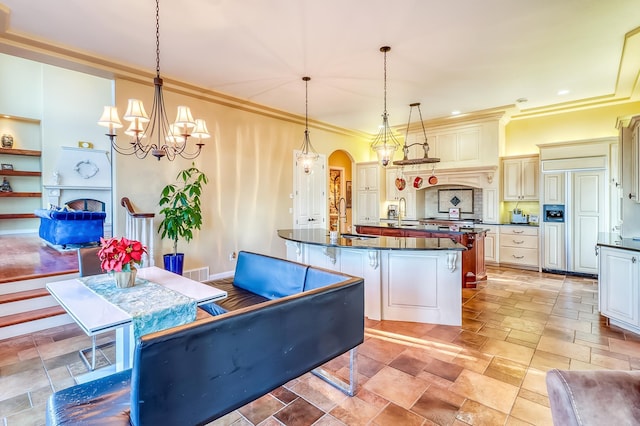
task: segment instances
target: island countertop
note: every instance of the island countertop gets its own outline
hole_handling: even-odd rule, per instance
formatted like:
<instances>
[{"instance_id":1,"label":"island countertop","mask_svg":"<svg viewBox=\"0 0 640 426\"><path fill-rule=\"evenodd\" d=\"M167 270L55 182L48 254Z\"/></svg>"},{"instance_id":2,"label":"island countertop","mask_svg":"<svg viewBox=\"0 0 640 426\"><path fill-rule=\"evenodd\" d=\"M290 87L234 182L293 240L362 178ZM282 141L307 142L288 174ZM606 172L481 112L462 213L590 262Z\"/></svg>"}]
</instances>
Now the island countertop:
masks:
<instances>
[{"instance_id":1,"label":"island countertop","mask_svg":"<svg viewBox=\"0 0 640 426\"><path fill-rule=\"evenodd\" d=\"M410 231L437 232L457 234L476 234L489 231L487 228L483 228L481 224L474 227L461 227L455 230L447 226L443 226L428 224L409 224L403 223L399 225L397 223L384 222L368 224L358 224L354 225L356 229L361 228L372 228L395 229Z\"/></svg>"},{"instance_id":2,"label":"island countertop","mask_svg":"<svg viewBox=\"0 0 640 426\"><path fill-rule=\"evenodd\" d=\"M599 233L598 238L597 245L602 246L606 246L615 248L628 250L640 252L640 240L632 238L622 238L619 234L611 233Z\"/></svg>"},{"instance_id":3,"label":"island countertop","mask_svg":"<svg viewBox=\"0 0 640 426\"><path fill-rule=\"evenodd\" d=\"M314 245L329 247L374 250L446 250L463 251L467 248L462 244L458 243L449 238L394 237L354 234L342 234L336 241L330 240L329 233L326 229L284 229L277 231L279 237L290 241Z\"/></svg>"}]
</instances>

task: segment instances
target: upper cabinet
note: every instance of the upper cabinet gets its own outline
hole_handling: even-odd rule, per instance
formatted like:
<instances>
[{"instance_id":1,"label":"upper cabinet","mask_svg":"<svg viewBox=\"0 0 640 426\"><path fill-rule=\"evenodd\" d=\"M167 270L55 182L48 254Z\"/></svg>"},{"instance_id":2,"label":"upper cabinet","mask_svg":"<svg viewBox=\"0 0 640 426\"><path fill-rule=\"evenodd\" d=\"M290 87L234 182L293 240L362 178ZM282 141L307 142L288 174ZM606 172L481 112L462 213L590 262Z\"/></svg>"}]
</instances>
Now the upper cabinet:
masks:
<instances>
[{"instance_id":1,"label":"upper cabinet","mask_svg":"<svg viewBox=\"0 0 640 426\"><path fill-rule=\"evenodd\" d=\"M427 139L429 147L429 157L439 158L441 162L436 165L436 169L453 169L469 167L490 166L497 166L499 159L498 150L500 139L504 137L504 126L500 121L502 114L496 114L485 118L466 121L461 119L456 121L446 120L429 122L425 122ZM421 125L416 125L409 128L406 144L421 143L425 140ZM417 145L409 148L409 159L423 158L424 154L422 146ZM431 170L432 164L417 165L415 170L420 169Z\"/></svg>"},{"instance_id":2,"label":"upper cabinet","mask_svg":"<svg viewBox=\"0 0 640 426\"><path fill-rule=\"evenodd\" d=\"M502 164L503 168L503 201L539 201L539 156L524 156L522 157L511 157L503 158Z\"/></svg>"},{"instance_id":3,"label":"upper cabinet","mask_svg":"<svg viewBox=\"0 0 640 426\"><path fill-rule=\"evenodd\" d=\"M370 162L366 163L360 163L356 164L356 181L355 210L354 214L355 220L355 224L375 223L379 222L380 214L381 195L384 188L381 189L381 166L376 162Z\"/></svg>"}]
</instances>

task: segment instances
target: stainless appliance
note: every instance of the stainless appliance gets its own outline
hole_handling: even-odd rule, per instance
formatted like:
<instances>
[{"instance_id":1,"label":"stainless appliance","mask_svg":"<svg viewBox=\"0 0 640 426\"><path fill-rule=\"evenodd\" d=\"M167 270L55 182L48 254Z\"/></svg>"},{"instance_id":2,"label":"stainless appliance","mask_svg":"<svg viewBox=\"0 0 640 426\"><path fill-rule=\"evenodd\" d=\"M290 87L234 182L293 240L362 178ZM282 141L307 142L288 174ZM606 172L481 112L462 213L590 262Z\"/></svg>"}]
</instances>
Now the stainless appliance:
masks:
<instances>
[{"instance_id":1,"label":"stainless appliance","mask_svg":"<svg viewBox=\"0 0 640 426\"><path fill-rule=\"evenodd\" d=\"M398 215L398 205L393 204L389 204L387 210L387 218L390 219L397 219Z\"/></svg>"},{"instance_id":2,"label":"stainless appliance","mask_svg":"<svg viewBox=\"0 0 640 426\"><path fill-rule=\"evenodd\" d=\"M557 222L561 223L565 222L565 206L557 204L543 204L543 222Z\"/></svg>"},{"instance_id":3,"label":"stainless appliance","mask_svg":"<svg viewBox=\"0 0 640 426\"><path fill-rule=\"evenodd\" d=\"M477 220L471 219L460 219L456 220L452 219L426 218L424 218L419 220L419 224L424 225L436 226L445 229L449 229L450 227L467 228L474 228L477 223L481 223L482 222Z\"/></svg>"}]
</instances>

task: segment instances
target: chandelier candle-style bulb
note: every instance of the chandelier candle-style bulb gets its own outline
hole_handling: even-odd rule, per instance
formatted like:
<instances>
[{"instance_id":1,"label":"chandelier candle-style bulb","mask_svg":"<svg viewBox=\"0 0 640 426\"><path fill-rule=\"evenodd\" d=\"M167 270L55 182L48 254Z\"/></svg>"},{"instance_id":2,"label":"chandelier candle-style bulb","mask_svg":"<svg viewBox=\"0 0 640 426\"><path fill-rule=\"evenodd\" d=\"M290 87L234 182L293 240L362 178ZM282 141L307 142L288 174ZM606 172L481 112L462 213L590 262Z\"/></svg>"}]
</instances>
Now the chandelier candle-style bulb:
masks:
<instances>
[{"instance_id":1,"label":"chandelier candle-style bulb","mask_svg":"<svg viewBox=\"0 0 640 426\"><path fill-rule=\"evenodd\" d=\"M118 116L117 107L111 106L105 106L103 112L103 113L98 122L99 125L106 127L108 127L108 135L115 135L115 129L122 128L123 126Z\"/></svg>"},{"instance_id":2,"label":"chandelier candle-style bulb","mask_svg":"<svg viewBox=\"0 0 640 426\"><path fill-rule=\"evenodd\" d=\"M145 131L145 127L140 119L134 119L124 133L127 135L133 137L138 141L146 136Z\"/></svg>"},{"instance_id":3,"label":"chandelier candle-style bulb","mask_svg":"<svg viewBox=\"0 0 640 426\"><path fill-rule=\"evenodd\" d=\"M191 134L192 137L197 137L195 138L203 139L210 138L210 135L208 130L206 124L205 120L201 119L196 119L195 122L195 128Z\"/></svg>"},{"instance_id":4,"label":"chandelier candle-style bulb","mask_svg":"<svg viewBox=\"0 0 640 426\"><path fill-rule=\"evenodd\" d=\"M191 129L195 127L195 122L192 115L189 107L185 106L178 106L178 110L176 119L174 124L182 128ZM190 134L186 132L180 134Z\"/></svg>"},{"instance_id":5,"label":"chandelier candle-style bulb","mask_svg":"<svg viewBox=\"0 0 640 426\"><path fill-rule=\"evenodd\" d=\"M145 110L144 105L141 100L135 99L128 99L128 105L127 110L123 118L128 121L132 122L136 120L143 123L149 122L149 118Z\"/></svg>"}]
</instances>

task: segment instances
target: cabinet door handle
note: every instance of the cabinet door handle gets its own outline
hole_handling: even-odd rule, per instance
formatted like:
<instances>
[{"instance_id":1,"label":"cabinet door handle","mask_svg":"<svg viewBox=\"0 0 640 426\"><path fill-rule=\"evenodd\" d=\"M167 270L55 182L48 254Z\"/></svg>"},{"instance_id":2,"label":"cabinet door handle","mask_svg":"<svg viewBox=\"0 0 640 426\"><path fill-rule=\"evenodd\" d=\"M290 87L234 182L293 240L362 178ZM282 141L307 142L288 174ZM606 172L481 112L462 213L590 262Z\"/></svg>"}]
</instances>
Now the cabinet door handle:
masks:
<instances>
[{"instance_id":1,"label":"cabinet door handle","mask_svg":"<svg viewBox=\"0 0 640 426\"><path fill-rule=\"evenodd\" d=\"M524 257L524 255L520 256L512 255L513 258L518 259L523 259Z\"/></svg>"},{"instance_id":2,"label":"cabinet door handle","mask_svg":"<svg viewBox=\"0 0 640 426\"><path fill-rule=\"evenodd\" d=\"M516 244L522 244L525 242L523 241L519 241L513 240L513 243Z\"/></svg>"},{"instance_id":3,"label":"cabinet door handle","mask_svg":"<svg viewBox=\"0 0 640 426\"><path fill-rule=\"evenodd\" d=\"M519 231L513 230L513 233L516 234L521 234L525 232L523 230Z\"/></svg>"}]
</instances>

